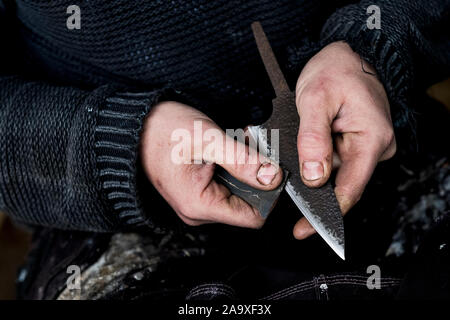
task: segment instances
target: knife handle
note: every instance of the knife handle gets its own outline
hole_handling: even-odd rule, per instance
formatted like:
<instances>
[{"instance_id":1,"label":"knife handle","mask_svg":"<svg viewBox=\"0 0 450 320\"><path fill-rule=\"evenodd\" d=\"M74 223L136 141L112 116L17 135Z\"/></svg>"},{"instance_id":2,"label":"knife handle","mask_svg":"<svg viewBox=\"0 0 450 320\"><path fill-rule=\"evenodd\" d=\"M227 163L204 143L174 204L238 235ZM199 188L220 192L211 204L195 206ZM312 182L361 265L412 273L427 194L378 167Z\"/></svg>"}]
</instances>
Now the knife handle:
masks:
<instances>
[{"instance_id":1,"label":"knife handle","mask_svg":"<svg viewBox=\"0 0 450 320\"><path fill-rule=\"evenodd\" d=\"M269 191L260 190L252 187L240 181L234 177L224 169L221 167L217 166L215 173L215 180L221 183L229 189L231 193L239 197L251 205L258 210L263 218L266 218L275 206L281 192L284 188L289 173L285 169L283 172L283 181L277 188Z\"/></svg>"}]
</instances>

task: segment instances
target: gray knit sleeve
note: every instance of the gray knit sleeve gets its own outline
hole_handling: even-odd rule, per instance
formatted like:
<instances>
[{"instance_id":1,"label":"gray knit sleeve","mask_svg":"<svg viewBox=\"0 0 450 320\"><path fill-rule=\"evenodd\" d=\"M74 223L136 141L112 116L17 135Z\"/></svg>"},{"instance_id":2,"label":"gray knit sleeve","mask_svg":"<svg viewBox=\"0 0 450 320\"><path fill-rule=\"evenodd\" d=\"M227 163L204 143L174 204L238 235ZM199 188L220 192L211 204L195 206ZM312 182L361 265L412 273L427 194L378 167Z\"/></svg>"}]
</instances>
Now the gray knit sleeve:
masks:
<instances>
[{"instance_id":1,"label":"gray knit sleeve","mask_svg":"<svg viewBox=\"0 0 450 320\"><path fill-rule=\"evenodd\" d=\"M63 229L104 232L116 231L144 226L153 227L155 223L148 211L143 210L138 194L157 196L152 190L141 190L147 183L138 183L145 179L139 170L139 151L140 135L145 117L153 105L164 99L175 99L180 96L177 91L166 88L159 89L133 88L141 92L127 92L112 85L99 85L97 89L82 90L74 86L59 85L44 79L31 79L23 68L24 52L15 40L19 38L15 32L13 15L6 15L4 2L0 0L0 32L9 28L11 32L1 32L4 42L10 44L0 55L0 210L8 214L16 221L30 225L37 225Z\"/></svg>"},{"instance_id":2,"label":"gray knit sleeve","mask_svg":"<svg viewBox=\"0 0 450 320\"><path fill-rule=\"evenodd\" d=\"M143 226L154 227L154 220L144 208L141 196L145 194L149 195L149 191L138 190L139 184L137 180L139 162L139 142L145 116L146 116L152 106L163 100L175 100L178 94L174 89L163 89L145 92L116 92L108 97L98 110L95 131L94 145L96 156L96 161L102 193L109 207L109 211L113 213L123 227L138 227Z\"/></svg>"},{"instance_id":3,"label":"gray knit sleeve","mask_svg":"<svg viewBox=\"0 0 450 320\"><path fill-rule=\"evenodd\" d=\"M155 90L144 93L121 93L111 86L103 86L90 92L70 87L52 85L47 83L28 81L16 76L0 76L0 209L19 222L56 228L104 232L145 225L152 226L152 221L140 207L136 188L139 136L145 116L152 106L165 96L166 90Z\"/></svg>"},{"instance_id":4,"label":"gray knit sleeve","mask_svg":"<svg viewBox=\"0 0 450 320\"><path fill-rule=\"evenodd\" d=\"M364 59L374 66L380 79L384 85L391 103L394 123L399 127L407 127L412 120L412 98L417 91L450 75L450 9L450 0L432 0L428 1L414 0L364 0L357 4L353 4L340 9L331 16L323 27L321 34L322 46L335 41L344 40ZM380 29L368 27L367 21L373 12L367 12L367 7L377 5L380 10Z\"/></svg>"}]
</instances>

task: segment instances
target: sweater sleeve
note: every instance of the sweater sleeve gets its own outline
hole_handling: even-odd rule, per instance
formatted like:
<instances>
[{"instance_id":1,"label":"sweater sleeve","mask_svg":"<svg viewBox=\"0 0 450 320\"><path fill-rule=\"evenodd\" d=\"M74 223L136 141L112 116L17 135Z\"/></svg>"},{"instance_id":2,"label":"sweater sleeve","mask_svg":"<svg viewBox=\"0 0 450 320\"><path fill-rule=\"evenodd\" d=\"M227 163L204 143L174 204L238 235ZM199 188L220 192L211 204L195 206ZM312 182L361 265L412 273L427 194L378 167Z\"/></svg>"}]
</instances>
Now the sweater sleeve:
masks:
<instances>
[{"instance_id":1,"label":"sweater sleeve","mask_svg":"<svg viewBox=\"0 0 450 320\"><path fill-rule=\"evenodd\" d=\"M16 221L30 225L39 225L54 228L89 231L106 232L154 225L154 221L142 208L137 179L139 166L138 153L140 135L145 117L153 105L164 99L175 99L175 91L167 88L130 92L120 91L115 87L106 85L90 90L82 90L75 87L55 85L43 79L30 79L26 74L19 58L23 52L14 45L14 34L8 27L2 4L0 0L0 33L4 42L9 44L0 54L0 210L8 214ZM150 194L147 190L141 193Z\"/></svg>"},{"instance_id":2,"label":"sweater sleeve","mask_svg":"<svg viewBox=\"0 0 450 320\"><path fill-rule=\"evenodd\" d=\"M407 127L412 121L412 98L416 92L421 92L428 86L450 75L450 9L450 0L432 0L428 1L414 0L365 0L355 4L349 5L338 10L326 22L321 33L321 44L325 45L335 41L345 41L365 60L374 66L380 79L384 85L390 101L394 122L397 127ZM367 21L374 12L366 9L375 4L380 10L380 28L369 29Z\"/></svg>"},{"instance_id":3,"label":"sweater sleeve","mask_svg":"<svg viewBox=\"0 0 450 320\"><path fill-rule=\"evenodd\" d=\"M0 209L22 223L66 229L96 231L113 231L136 226L153 224L140 207L136 187L139 137L143 121L149 109L166 95L168 89L136 93L118 92L112 87L104 86L92 91L85 91L70 87L61 87L42 82L26 81L17 76L0 76Z\"/></svg>"}]
</instances>

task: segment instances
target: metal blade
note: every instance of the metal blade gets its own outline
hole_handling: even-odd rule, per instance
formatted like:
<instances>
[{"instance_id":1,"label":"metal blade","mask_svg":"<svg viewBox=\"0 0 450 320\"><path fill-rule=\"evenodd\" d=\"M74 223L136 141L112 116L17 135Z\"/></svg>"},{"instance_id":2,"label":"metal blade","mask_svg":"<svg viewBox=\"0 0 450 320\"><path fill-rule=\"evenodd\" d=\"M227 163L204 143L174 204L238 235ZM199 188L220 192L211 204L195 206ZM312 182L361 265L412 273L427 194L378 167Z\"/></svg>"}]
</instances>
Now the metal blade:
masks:
<instances>
[{"instance_id":1,"label":"metal blade","mask_svg":"<svg viewBox=\"0 0 450 320\"><path fill-rule=\"evenodd\" d=\"M262 218L266 219L276 204L280 194L283 190L289 174L287 171L283 171L284 176L283 180L278 187L272 190L265 191L254 188L242 182L234 177L224 169L217 165L214 177L224 185L235 195L239 197L258 210Z\"/></svg>"},{"instance_id":2,"label":"metal blade","mask_svg":"<svg viewBox=\"0 0 450 320\"><path fill-rule=\"evenodd\" d=\"M343 219L330 181L321 188L310 188L303 184L300 177L298 161L295 145L281 138L280 147L281 167L291 173L286 184L286 191L299 209L312 226L326 242L336 253L341 258L345 261L345 241ZM266 136L261 133L260 129L270 129L264 124L260 126L249 126L248 130L251 136L257 143L260 148L268 150L268 141ZM294 148L296 152L282 152L288 148ZM297 139L295 135L293 139Z\"/></svg>"},{"instance_id":3,"label":"metal blade","mask_svg":"<svg viewBox=\"0 0 450 320\"><path fill-rule=\"evenodd\" d=\"M305 217L317 232L337 254L341 259L345 260L345 248L343 220L340 212L337 212L330 207L330 210L317 208L317 202L315 198L313 206L309 201L305 199L304 185L298 180L301 178L291 176L285 187L287 192Z\"/></svg>"}]
</instances>

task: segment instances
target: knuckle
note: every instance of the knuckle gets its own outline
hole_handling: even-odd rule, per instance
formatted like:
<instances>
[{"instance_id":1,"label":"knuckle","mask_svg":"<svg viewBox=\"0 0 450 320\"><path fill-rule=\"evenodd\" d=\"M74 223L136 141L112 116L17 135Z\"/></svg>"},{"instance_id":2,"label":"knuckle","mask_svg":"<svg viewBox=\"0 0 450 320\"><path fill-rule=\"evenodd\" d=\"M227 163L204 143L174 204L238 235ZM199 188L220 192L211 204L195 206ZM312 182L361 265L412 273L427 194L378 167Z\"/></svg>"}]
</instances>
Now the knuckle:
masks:
<instances>
[{"instance_id":1,"label":"knuckle","mask_svg":"<svg viewBox=\"0 0 450 320\"><path fill-rule=\"evenodd\" d=\"M201 222L193 219L187 216L180 210L175 210L178 216L186 225L193 226L198 226L202 224Z\"/></svg>"},{"instance_id":2,"label":"knuckle","mask_svg":"<svg viewBox=\"0 0 450 320\"><path fill-rule=\"evenodd\" d=\"M328 91L330 87L330 84L333 82L331 78L327 75L322 73L315 78L307 88L309 89L307 90L311 90L310 92L315 95L327 94Z\"/></svg>"},{"instance_id":3,"label":"knuckle","mask_svg":"<svg viewBox=\"0 0 450 320\"><path fill-rule=\"evenodd\" d=\"M383 158L385 158L382 160L386 160L392 158L395 154L397 150L397 147L396 140L394 139L391 144L386 151Z\"/></svg>"},{"instance_id":4,"label":"knuckle","mask_svg":"<svg viewBox=\"0 0 450 320\"><path fill-rule=\"evenodd\" d=\"M322 142L323 138L323 134L317 130L311 129L307 130L300 130L299 135L299 143L311 143L312 145L316 145L321 142Z\"/></svg>"},{"instance_id":5,"label":"knuckle","mask_svg":"<svg viewBox=\"0 0 450 320\"><path fill-rule=\"evenodd\" d=\"M383 130L382 138L382 142L384 145L385 146L389 146L395 140L395 136L392 128L390 127L387 129Z\"/></svg>"},{"instance_id":6,"label":"knuckle","mask_svg":"<svg viewBox=\"0 0 450 320\"><path fill-rule=\"evenodd\" d=\"M265 220L261 218L262 219L257 219L253 224L249 226L249 228L257 230L261 229L264 225L265 224Z\"/></svg>"},{"instance_id":7,"label":"knuckle","mask_svg":"<svg viewBox=\"0 0 450 320\"><path fill-rule=\"evenodd\" d=\"M379 137L375 134L369 135L371 134L369 134L364 142L364 144L359 145L360 149L358 155L358 156L371 155L375 157L376 157L376 155L383 151L385 147L384 143L380 142Z\"/></svg>"},{"instance_id":8,"label":"knuckle","mask_svg":"<svg viewBox=\"0 0 450 320\"><path fill-rule=\"evenodd\" d=\"M346 185L344 186L340 186L336 188L336 194L340 195L347 202L351 205L353 205L359 201L361 199L362 193L357 186L353 185Z\"/></svg>"},{"instance_id":9,"label":"knuckle","mask_svg":"<svg viewBox=\"0 0 450 320\"><path fill-rule=\"evenodd\" d=\"M362 196L362 192L360 192L356 193L353 197L353 204L355 204L359 202Z\"/></svg>"},{"instance_id":10,"label":"knuckle","mask_svg":"<svg viewBox=\"0 0 450 320\"><path fill-rule=\"evenodd\" d=\"M256 219L253 219L253 223L252 228L255 229L261 229L264 225L266 221L261 215L259 211L256 209L252 207L253 214Z\"/></svg>"},{"instance_id":11,"label":"knuckle","mask_svg":"<svg viewBox=\"0 0 450 320\"><path fill-rule=\"evenodd\" d=\"M297 143L299 151L301 154L305 149L312 150L318 150L323 149L324 143L326 142L326 138L324 136L323 132L318 129L314 128L310 128L312 129L300 129L298 136Z\"/></svg>"},{"instance_id":12,"label":"knuckle","mask_svg":"<svg viewBox=\"0 0 450 320\"><path fill-rule=\"evenodd\" d=\"M379 134L373 134L373 136L377 135L377 139L373 139L373 143L371 143L374 149L378 150L382 155L382 157L386 159L391 158L395 154L396 150L396 144L395 135L393 130L391 126L386 126L377 133Z\"/></svg>"},{"instance_id":13,"label":"knuckle","mask_svg":"<svg viewBox=\"0 0 450 320\"><path fill-rule=\"evenodd\" d=\"M377 153L385 151L387 147L389 147L395 138L392 128L388 126L384 127L379 127L368 131L364 133L365 138L362 142L361 147L368 151Z\"/></svg>"},{"instance_id":14,"label":"knuckle","mask_svg":"<svg viewBox=\"0 0 450 320\"><path fill-rule=\"evenodd\" d=\"M391 156L395 155L397 150L397 144L395 138L394 139L391 146L391 150L392 154Z\"/></svg>"},{"instance_id":15,"label":"knuckle","mask_svg":"<svg viewBox=\"0 0 450 320\"><path fill-rule=\"evenodd\" d=\"M183 219L184 223L190 226L197 227L195 226L200 226L202 223L198 221L196 221L189 219Z\"/></svg>"},{"instance_id":16,"label":"knuckle","mask_svg":"<svg viewBox=\"0 0 450 320\"><path fill-rule=\"evenodd\" d=\"M309 82L302 89L300 93L297 98L297 102L298 106L302 107L315 106L321 105L324 100L327 100L330 93L330 89L332 80L329 76L325 75L319 75L313 80Z\"/></svg>"},{"instance_id":17,"label":"knuckle","mask_svg":"<svg viewBox=\"0 0 450 320\"><path fill-rule=\"evenodd\" d=\"M326 98L327 94L328 93L324 90L326 89L321 86L317 86L313 85L315 86L310 86L304 89L302 93L298 98L298 105L301 109L304 108L314 107L315 108L319 107Z\"/></svg>"},{"instance_id":18,"label":"knuckle","mask_svg":"<svg viewBox=\"0 0 450 320\"><path fill-rule=\"evenodd\" d=\"M200 218L200 215L198 211L191 205L184 205L180 210L183 216L187 217L189 219L196 219Z\"/></svg>"}]
</instances>

